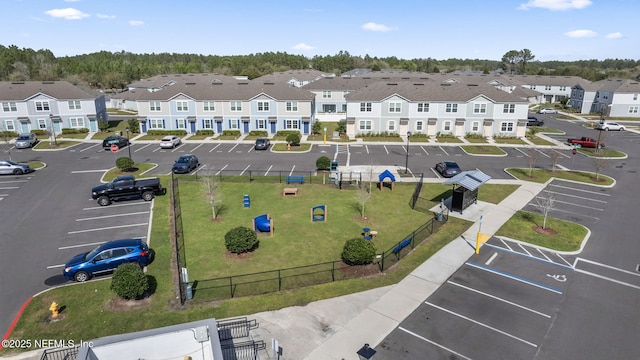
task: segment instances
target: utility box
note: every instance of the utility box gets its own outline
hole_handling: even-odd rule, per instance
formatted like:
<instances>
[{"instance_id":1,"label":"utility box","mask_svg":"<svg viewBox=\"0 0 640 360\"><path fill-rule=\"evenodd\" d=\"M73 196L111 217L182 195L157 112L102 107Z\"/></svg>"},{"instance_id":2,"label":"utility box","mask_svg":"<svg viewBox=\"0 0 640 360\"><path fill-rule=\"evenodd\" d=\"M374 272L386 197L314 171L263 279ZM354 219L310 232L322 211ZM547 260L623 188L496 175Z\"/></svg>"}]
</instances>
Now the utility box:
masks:
<instances>
[{"instance_id":1,"label":"utility box","mask_svg":"<svg viewBox=\"0 0 640 360\"><path fill-rule=\"evenodd\" d=\"M463 210L473 204L477 203L478 189L470 190L462 186L460 186L453 190L451 209L453 211L458 211L462 214Z\"/></svg>"}]
</instances>

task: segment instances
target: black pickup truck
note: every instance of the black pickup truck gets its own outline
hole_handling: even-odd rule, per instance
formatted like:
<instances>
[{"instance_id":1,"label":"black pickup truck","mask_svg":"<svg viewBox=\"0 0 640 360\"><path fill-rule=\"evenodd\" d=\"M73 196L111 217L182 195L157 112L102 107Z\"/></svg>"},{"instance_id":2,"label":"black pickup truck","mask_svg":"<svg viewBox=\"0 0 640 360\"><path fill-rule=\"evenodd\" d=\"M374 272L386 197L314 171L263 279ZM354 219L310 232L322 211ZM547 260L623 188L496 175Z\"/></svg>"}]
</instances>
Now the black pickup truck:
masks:
<instances>
[{"instance_id":1,"label":"black pickup truck","mask_svg":"<svg viewBox=\"0 0 640 360\"><path fill-rule=\"evenodd\" d=\"M151 201L155 195L167 193L161 184L158 177L140 179L136 180L133 176L129 175L127 176L121 176L108 183L97 186L92 189L92 199L97 200L99 205L106 206L115 200L121 200L137 198L141 198L146 201Z\"/></svg>"}]
</instances>

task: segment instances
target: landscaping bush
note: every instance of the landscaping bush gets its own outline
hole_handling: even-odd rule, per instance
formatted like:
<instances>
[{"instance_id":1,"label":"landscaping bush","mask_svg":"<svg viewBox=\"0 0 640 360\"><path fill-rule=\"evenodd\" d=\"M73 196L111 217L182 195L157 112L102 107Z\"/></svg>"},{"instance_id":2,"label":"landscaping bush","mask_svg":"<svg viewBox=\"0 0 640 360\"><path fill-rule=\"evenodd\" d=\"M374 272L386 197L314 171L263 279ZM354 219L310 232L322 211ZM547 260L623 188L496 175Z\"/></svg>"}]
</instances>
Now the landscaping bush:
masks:
<instances>
[{"instance_id":1,"label":"landscaping bush","mask_svg":"<svg viewBox=\"0 0 640 360\"><path fill-rule=\"evenodd\" d=\"M129 129L131 133L136 134L140 132L140 127L138 119L132 118L128 120L127 121L127 126Z\"/></svg>"},{"instance_id":2,"label":"landscaping bush","mask_svg":"<svg viewBox=\"0 0 640 360\"><path fill-rule=\"evenodd\" d=\"M147 133L149 135L160 135L164 136L167 135L186 136L187 133L186 130L148 130Z\"/></svg>"},{"instance_id":3,"label":"landscaping bush","mask_svg":"<svg viewBox=\"0 0 640 360\"><path fill-rule=\"evenodd\" d=\"M354 238L346 241L341 255L344 262L350 265L361 265L368 264L372 263L376 255L376 249L372 242L364 239L365 238Z\"/></svg>"},{"instance_id":4,"label":"landscaping bush","mask_svg":"<svg viewBox=\"0 0 640 360\"><path fill-rule=\"evenodd\" d=\"M319 170L329 170L330 168L330 164L331 160L328 157L324 156L320 156L316 161L316 168Z\"/></svg>"},{"instance_id":5,"label":"landscaping bush","mask_svg":"<svg viewBox=\"0 0 640 360\"><path fill-rule=\"evenodd\" d=\"M35 134L37 136L49 136L49 134L47 130L37 129L33 129L35 130L31 130L31 133Z\"/></svg>"},{"instance_id":6,"label":"landscaping bush","mask_svg":"<svg viewBox=\"0 0 640 360\"><path fill-rule=\"evenodd\" d=\"M126 299L139 299L149 288L149 284L147 276L144 273L141 267L136 263L126 263L121 265L114 271L110 288L120 297Z\"/></svg>"},{"instance_id":7,"label":"landscaping bush","mask_svg":"<svg viewBox=\"0 0 640 360\"><path fill-rule=\"evenodd\" d=\"M98 129L102 132L107 132L110 126L109 121L102 119L98 119Z\"/></svg>"},{"instance_id":8,"label":"landscaping bush","mask_svg":"<svg viewBox=\"0 0 640 360\"><path fill-rule=\"evenodd\" d=\"M5 130L0 132L0 138L8 140L14 138L18 137L18 133L14 131L12 131Z\"/></svg>"},{"instance_id":9,"label":"landscaping bush","mask_svg":"<svg viewBox=\"0 0 640 360\"><path fill-rule=\"evenodd\" d=\"M268 137L268 132L264 130L253 130L249 132L250 137L251 136Z\"/></svg>"},{"instance_id":10,"label":"landscaping bush","mask_svg":"<svg viewBox=\"0 0 640 360\"><path fill-rule=\"evenodd\" d=\"M237 137L241 136L241 134L239 130L223 130L222 135L223 136L232 136Z\"/></svg>"},{"instance_id":11,"label":"landscaping bush","mask_svg":"<svg viewBox=\"0 0 640 360\"><path fill-rule=\"evenodd\" d=\"M116 161L116 167L122 171L124 171L130 169L134 166L134 163L132 159L128 157L118 157Z\"/></svg>"},{"instance_id":12,"label":"landscaping bush","mask_svg":"<svg viewBox=\"0 0 640 360\"><path fill-rule=\"evenodd\" d=\"M249 252L253 250L257 247L259 243L256 232L249 228L241 226L229 230L225 235L225 245L228 250L233 253L238 253Z\"/></svg>"},{"instance_id":13,"label":"landscaping bush","mask_svg":"<svg viewBox=\"0 0 640 360\"><path fill-rule=\"evenodd\" d=\"M198 130L196 131L196 135L211 136L215 135L214 134L214 131L210 129L206 129L204 130Z\"/></svg>"},{"instance_id":14,"label":"landscaping bush","mask_svg":"<svg viewBox=\"0 0 640 360\"><path fill-rule=\"evenodd\" d=\"M292 146L299 146L300 144L301 138L299 133L297 132L290 134L286 137L286 142L290 144Z\"/></svg>"},{"instance_id":15,"label":"landscaping bush","mask_svg":"<svg viewBox=\"0 0 640 360\"><path fill-rule=\"evenodd\" d=\"M316 135L317 135L323 132L324 127L322 123L319 121L315 121L313 124L312 129L312 133Z\"/></svg>"},{"instance_id":16,"label":"landscaping bush","mask_svg":"<svg viewBox=\"0 0 640 360\"><path fill-rule=\"evenodd\" d=\"M62 128L62 134L85 134L89 132L89 129L85 128Z\"/></svg>"}]
</instances>

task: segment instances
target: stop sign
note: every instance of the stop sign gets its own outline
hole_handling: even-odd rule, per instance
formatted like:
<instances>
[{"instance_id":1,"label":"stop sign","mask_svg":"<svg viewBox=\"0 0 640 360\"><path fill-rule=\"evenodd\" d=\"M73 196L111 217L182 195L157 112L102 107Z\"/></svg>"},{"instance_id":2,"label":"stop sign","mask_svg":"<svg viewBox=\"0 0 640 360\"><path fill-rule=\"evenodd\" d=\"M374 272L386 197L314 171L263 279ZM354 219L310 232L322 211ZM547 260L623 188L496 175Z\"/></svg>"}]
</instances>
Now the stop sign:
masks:
<instances>
[{"instance_id":1,"label":"stop sign","mask_svg":"<svg viewBox=\"0 0 640 360\"><path fill-rule=\"evenodd\" d=\"M114 144L110 147L111 152L116 153L119 149L118 145Z\"/></svg>"},{"instance_id":2,"label":"stop sign","mask_svg":"<svg viewBox=\"0 0 640 360\"><path fill-rule=\"evenodd\" d=\"M576 155L577 151L575 148L573 149L572 150L572 154L575 155Z\"/></svg>"}]
</instances>

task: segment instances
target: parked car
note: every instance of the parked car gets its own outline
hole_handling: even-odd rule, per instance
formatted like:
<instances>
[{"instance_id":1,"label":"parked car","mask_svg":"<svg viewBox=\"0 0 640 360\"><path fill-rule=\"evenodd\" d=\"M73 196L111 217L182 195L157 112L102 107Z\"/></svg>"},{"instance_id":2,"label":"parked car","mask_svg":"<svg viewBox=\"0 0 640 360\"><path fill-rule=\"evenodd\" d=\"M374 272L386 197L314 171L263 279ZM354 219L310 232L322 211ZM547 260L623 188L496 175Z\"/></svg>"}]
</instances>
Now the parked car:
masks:
<instances>
[{"instance_id":1,"label":"parked car","mask_svg":"<svg viewBox=\"0 0 640 360\"><path fill-rule=\"evenodd\" d=\"M99 185L92 188L92 199L96 200L100 206L106 206L110 205L112 201L131 199L137 199L141 198L145 201L150 201L154 199L155 195L163 194L167 191L162 186L159 178L155 177L138 179L131 175L124 175L116 178L112 181L108 183Z\"/></svg>"},{"instance_id":2,"label":"parked car","mask_svg":"<svg viewBox=\"0 0 640 360\"><path fill-rule=\"evenodd\" d=\"M266 150L269 148L270 144L270 140L266 138L257 138L254 147L255 150Z\"/></svg>"},{"instance_id":3,"label":"parked car","mask_svg":"<svg viewBox=\"0 0 640 360\"><path fill-rule=\"evenodd\" d=\"M181 144L181 139L177 136L168 135L163 137L160 142L160 147L164 149L173 148L174 148Z\"/></svg>"},{"instance_id":4,"label":"parked car","mask_svg":"<svg viewBox=\"0 0 640 360\"><path fill-rule=\"evenodd\" d=\"M26 133L18 135L20 136L15 140L15 146L17 149L30 148L36 145L38 141L38 140L35 134L31 133Z\"/></svg>"},{"instance_id":5,"label":"parked car","mask_svg":"<svg viewBox=\"0 0 640 360\"><path fill-rule=\"evenodd\" d=\"M439 173L444 177L452 177L460 173L461 171L460 167L459 166L456 162L444 161L446 162L440 162L436 164L435 169L438 173Z\"/></svg>"},{"instance_id":6,"label":"parked car","mask_svg":"<svg viewBox=\"0 0 640 360\"><path fill-rule=\"evenodd\" d=\"M599 123L596 127L596 129L600 130L609 131L609 130L616 131L623 131L625 130L625 126L616 122L601 122L603 123Z\"/></svg>"},{"instance_id":7,"label":"parked car","mask_svg":"<svg viewBox=\"0 0 640 360\"><path fill-rule=\"evenodd\" d=\"M189 173L194 170L198 168L200 164L199 163L198 159L195 155L191 154L186 154L180 156L173 165L172 169L173 173L177 174L184 173Z\"/></svg>"},{"instance_id":8,"label":"parked car","mask_svg":"<svg viewBox=\"0 0 640 360\"><path fill-rule=\"evenodd\" d=\"M21 175L35 171L28 164L22 163L17 163L10 160L0 160L0 174L6 174Z\"/></svg>"},{"instance_id":9,"label":"parked car","mask_svg":"<svg viewBox=\"0 0 640 360\"><path fill-rule=\"evenodd\" d=\"M550 108L542 108L538 110L537 113L542 114L556 114L558 113L557 110Z\"/></svg>"},{"instance_id":10,"label":"parked car","mask_svg":"<svg viewBox=\"0 0 640 360\"><path fill-rule=\"evenodd\" d=\"M63 272L65 278L79 282L83 282L89 280L92 276L113 271L120 265L124 263L137 263L142 267L148 265L152 259L152 253L145 242L138 238L134 239L126 239L109 241L102 244L87 252L76 255L66 263Z\"/></svg>"},{"instance_id":11,"label":"parked car","mask_svg":"<svg viewBox=\"0 0 640 360\"><path fill-rule=\"evenodd\" d=\"M527 126L542 126L544 125L544 121L537 118L538 117L532 116L528 116L528 119Z\"/></svg>"},{"instance_id":12,"label":"parked car","mask_svg":"<svg viewBox=\"0 0 640 360\"><path fill-rule=\"evenodd\" d=\"M103 149L107 150L111 150L110 149L112 145L116 145L120 148L127 146L130 144L128 139L126 137L114 135L115 136L110 136L104 139L102 145Z\"/></svg>"},{"instance_id":13,"label":"parked car","mask_svg":"<svg viewBox=\"0 0 640 360\"><path fill-rule=\"evenodd\" d=\"M568 144L573 145L578 147L593 148L604 148L605 144L601 141L598 146L597 144L597 140L589 137L583 137L579 138L569 138L567 141Z\"/></svg>"}]
</instances>

